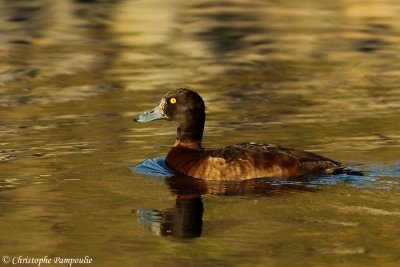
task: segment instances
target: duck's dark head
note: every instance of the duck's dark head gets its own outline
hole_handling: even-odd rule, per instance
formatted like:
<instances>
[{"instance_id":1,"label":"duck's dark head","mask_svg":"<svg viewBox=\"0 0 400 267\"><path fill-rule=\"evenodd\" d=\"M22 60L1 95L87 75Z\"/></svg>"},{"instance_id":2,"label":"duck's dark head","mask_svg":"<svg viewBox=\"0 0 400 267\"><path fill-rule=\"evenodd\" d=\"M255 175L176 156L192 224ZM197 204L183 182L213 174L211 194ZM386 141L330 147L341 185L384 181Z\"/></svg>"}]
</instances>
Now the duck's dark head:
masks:
<instances>
[{"instance_id":1,"label":"duck's dark head","mask_svg":"<svg viewBox=\"0 0 400 267\"><path fill-rule=\"evenodd\" d=\"M185 88L181 88L169 92L162 98L158 105L151 110L145 113L139 115L134 118L134 122L147 122L155 120L163 119L177 122L177 143L197 143L200 145L203 133L205 118L205 107L203 99L195 92Z\"/></svg>"}]
</instances>

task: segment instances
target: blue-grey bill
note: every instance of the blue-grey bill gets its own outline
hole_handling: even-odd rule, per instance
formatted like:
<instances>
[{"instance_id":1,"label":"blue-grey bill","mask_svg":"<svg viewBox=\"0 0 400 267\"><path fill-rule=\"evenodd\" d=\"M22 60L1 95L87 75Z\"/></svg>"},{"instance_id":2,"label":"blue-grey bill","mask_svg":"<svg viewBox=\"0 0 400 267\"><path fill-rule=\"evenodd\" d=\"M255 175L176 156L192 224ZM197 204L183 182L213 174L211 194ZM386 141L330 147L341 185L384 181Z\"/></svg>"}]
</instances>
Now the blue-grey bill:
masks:
<instances>
[{"instance_id":1,"label":"blue-grey bill","mask_svg":"<svg viewBox=\"0 0 400 267\"><path fill-rule=\"evenodd\" d=\"M160 111L158 104L157 106L150 111L136 116L134 117L134 121L137 122L147 122L155 120L162 119L163 117L163 116Z\"/></svg>"}]
</instances>

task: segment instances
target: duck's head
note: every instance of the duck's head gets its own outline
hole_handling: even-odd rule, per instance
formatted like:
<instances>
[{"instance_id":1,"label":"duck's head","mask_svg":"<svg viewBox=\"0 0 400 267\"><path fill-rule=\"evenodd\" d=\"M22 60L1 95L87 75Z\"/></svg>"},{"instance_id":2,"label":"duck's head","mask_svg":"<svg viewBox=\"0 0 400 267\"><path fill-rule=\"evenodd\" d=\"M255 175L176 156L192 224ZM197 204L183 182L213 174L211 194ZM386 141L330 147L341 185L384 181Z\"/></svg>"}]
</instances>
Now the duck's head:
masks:
<instances>
[{"instance_id":1,"label":"duck's head","mask_svg":"<svg viewBox=\"0 0 400 267\"><path fill-rule=\"evenodd\" d=\"M160 119L170 120L172 121L181 122L193 119L204 116L205 108L204 102L200 95L193 91L184 88L180 88L169 92L162 98L158 105L151 110L142 114L135 116L134 119L135 122L147 122Z\"/></svg>"},{"instance_id":2,"label":"duck's head","mask_svg":"<svg viewBox=\"0 0 400 267\"><path fill-rule=\"evenodd\" d=\"M173 121L177 123L177 142L195 142L200 144L202 138L205 120L205 107L203 99L195 92L185 88L181 88L169 92L162 98L158 105L151 110L142 114L135 116L134 121L137 122L147 122L161 119Z\"/></svg>"}]
</instances>

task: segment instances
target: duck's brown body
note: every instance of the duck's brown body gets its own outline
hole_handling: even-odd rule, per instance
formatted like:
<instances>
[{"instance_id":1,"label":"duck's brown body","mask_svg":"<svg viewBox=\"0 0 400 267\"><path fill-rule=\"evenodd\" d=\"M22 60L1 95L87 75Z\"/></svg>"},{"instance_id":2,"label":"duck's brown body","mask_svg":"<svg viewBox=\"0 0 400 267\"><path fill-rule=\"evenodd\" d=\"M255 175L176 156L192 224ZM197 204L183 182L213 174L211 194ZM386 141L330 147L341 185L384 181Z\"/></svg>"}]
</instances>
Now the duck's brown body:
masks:
<instances>
[{"instance_id":1,"label":"duck's brown body","mask_svg":"<svg viewBox=\"0 0 400 267\"><path fill-rule=\"evenodd\" d=\"M177 123L177 131L176 142L167 155L166 162L170 168L182 174L197 178L216 180L242 180L265 177L282 177L289 178L312 174L329 174L339 172L344 169L345 165L310 152L302 151L285 147L266 144L247 143L216 149L203 149L201 145L205 120L205 107L202 98L196 93L187 89L177 89L164 96L157 107L150 111L135 117L135 121L145 122L157 119L164 119L173 121Z\"/></svg>"},{"instance_id":2,"label":"duck's brown body","mask_svg":"<svg viewBox=\"0 0 400 267\"><path fill-rule=\"evenodd\" d=\"M167 165L172 169L192 177L215 180L244 180L253 178L268 177L280 177L291 178L309 174L329 174L339 171L346 166L339 163L310 152L302 151L284 147L267 144L244 143L217 149L196 149L185 146L174 146L168 153L166 159Z\"/></svg>"}]
</instances>

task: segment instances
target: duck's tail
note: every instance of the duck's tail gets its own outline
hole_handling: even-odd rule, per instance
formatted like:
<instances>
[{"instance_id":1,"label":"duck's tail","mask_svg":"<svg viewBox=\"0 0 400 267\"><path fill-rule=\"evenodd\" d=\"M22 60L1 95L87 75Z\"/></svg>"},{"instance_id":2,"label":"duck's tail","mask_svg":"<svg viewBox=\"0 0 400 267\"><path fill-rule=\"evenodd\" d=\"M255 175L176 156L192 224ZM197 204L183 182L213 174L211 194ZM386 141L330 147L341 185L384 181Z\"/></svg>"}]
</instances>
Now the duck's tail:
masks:
<instances>
[{"instance_id":1,"label":"duck's tail","mask_svg":"<svg viewBox=\"0 0 400 267\"><path fill-rule=\"evenodd\" d=\"M365 172L355 169L352 167L345 165L334 169L329 173L332 174L343 174L350 175L361 176L365 176Z\"/></svg>"}]
</instances>

